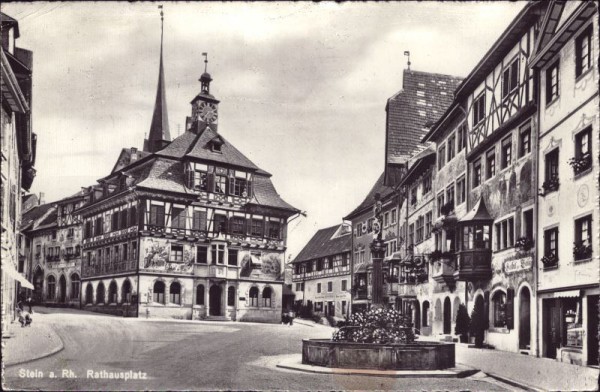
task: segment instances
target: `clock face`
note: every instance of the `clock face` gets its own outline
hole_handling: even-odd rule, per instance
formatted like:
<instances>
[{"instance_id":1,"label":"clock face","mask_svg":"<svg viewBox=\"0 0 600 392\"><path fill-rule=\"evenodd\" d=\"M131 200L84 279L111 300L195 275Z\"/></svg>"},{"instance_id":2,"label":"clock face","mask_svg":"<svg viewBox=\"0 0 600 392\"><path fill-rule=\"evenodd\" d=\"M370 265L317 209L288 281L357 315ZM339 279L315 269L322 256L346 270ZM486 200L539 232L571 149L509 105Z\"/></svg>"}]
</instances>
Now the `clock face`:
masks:
<instances>
[{"instance_id":1,"label":"clock face","mask_svg":"<svg viewBox=\"0 0 600 392\"><path fill-rule=\"evenodd\" d=\"M204 102L200 102L198 106L197 112L200 119L207 123L213 123L217 121L218 115L217 109L215 104Z\"/></svg>"}]
</instances>

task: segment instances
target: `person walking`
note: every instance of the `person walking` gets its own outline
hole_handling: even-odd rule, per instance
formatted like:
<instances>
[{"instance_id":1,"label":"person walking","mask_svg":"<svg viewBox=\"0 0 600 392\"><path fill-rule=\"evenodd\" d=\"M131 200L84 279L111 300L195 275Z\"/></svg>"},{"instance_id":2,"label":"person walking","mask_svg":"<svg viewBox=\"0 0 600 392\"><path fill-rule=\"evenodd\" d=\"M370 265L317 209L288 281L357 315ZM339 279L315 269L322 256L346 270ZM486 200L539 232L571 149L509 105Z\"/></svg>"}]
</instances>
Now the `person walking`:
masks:
<instances>
[{"instance_id":1,"label":"person walking","mask_svg":"<svg viewBox=\"0 0 600 392\"><path fill-rule=\"evenodd\" d=\"M28 296L25 302L25 303L28 307L28 309L29 313L33 314L32 305L33 307L33 300L31 296Z\"/></svg>"}]
</instances>

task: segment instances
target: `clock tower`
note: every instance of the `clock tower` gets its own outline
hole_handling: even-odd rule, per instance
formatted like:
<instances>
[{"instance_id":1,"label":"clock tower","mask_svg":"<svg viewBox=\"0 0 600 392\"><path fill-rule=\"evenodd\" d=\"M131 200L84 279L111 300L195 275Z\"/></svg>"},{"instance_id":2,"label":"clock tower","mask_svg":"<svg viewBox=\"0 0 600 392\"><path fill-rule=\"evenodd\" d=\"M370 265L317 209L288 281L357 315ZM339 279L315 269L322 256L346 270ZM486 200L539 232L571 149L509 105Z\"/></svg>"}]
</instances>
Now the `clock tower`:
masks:
<instances>
[{"instance_id":1,"label":"clock tower","mask_svg":"<svg viewBox=\"0 0 600 392\"><path fill-rule=\"evenodd\" d=\"M211 76L207 71L207 53L202 53L205 57L205 70L199 80L201 83L201 92L191 101L192 109L192 123L197 123L197 128L199 132L204 131L208 126L215 132L217 132L218 118L218 107L219 101L214 96L210 94L210 84L212 80Z\"/></svg>"}]
</instances>

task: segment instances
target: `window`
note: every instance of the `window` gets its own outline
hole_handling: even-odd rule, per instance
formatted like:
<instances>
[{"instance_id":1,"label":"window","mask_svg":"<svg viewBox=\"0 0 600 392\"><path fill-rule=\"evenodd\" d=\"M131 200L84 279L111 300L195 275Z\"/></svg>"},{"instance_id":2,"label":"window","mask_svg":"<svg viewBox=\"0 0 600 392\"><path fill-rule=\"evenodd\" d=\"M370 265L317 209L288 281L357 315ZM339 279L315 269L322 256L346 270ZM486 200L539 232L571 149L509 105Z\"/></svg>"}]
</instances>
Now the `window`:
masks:
<instances>
[{"instance_id":1,"label":"window","mask_svg":"<svg viewBox=\"0 0 600 392\"><path fill-rule=\"evenodd\" d=\"M559 94L559 63L558 61L555 63L546 70L546 105L558 98Z\"/></svg>"},{"instance_id":2,"label":"window","mask_svg":"<svg viewBox=\"0 0 600 392\"><path fill-rule=\"evenodd\" d=\"M206 211L193 210L192 227L192 229L196 231L206 231L207 225L207 215Z\"/></svg>"},{"instance_id":3,"label":"window","mask_svg":"<svg viewBox=\"0 0 600 392\"><path fill-rule=\"evenodd\" d=\"M443 167L445 162L444 161L446 153L446 149L445 145L442 145L438 150L438 157L437 155L438 162L438 170L442 168Z\"/></svg>"},{"instance_id":4,"label":"window","mask_svg":"<svg viewBox=\"0 0 600 392\"><path fill-rule=\"evenodd\" d=\"M446 190L446 204L449 208L449 212L450 211L454 210L454 205L455 205L454 201L455 197L454 193L454 185L450 185Z\"/></svg>"},{"instance_id":5,"label":"window","mask_svg":"<svg viewBox=\"0 0 600 392\"><path fill-rule=\"evenodd\" d=\"M391 224L395 224L396 223L397 215L397 210L395 209L394 208L391 212Z\"/></svg>"},{"instance_id":6,"label":"window","mask_svg":"<svg viewBox=\"0 0 600 392\"><path fill-rule=\"evenodd\" d=\"M305 272L308 273L312 273L313 269L313 263L311 262L307 262L305 265Z\"/></svg>"},{"instance_id":7,"label":"window","mask_svg":"<svg viewBox=\"0 0 600 392\"><path fill-rule=\"evenodd\" d=\"M519 70L518 64L519 66L518 57L504 70L502 78L502 97L504 98L508 96L513 90L517 88L518 84L519 76L518 74Z\"/></svg>"},{"instance_id":8,"label":"window","mask_svg":"<svg viewBox=\"0 0 600 392\"><path fill-rule=\"evenodd\" d=\"M196 305L204 305L205 289L203 285L198 285L196 289Z\"/></svg>"},{"instance_id":9,"label":"window","mask_svg":"<svg viewBox=\"0 0 600 392\"><path fill-rule=\"evenodd\" d=\"M432 173L430 172L428 172L424 175L423 180L423 195L427 194L428 193L432 190Z\"/></svg>"},{"instance_id":10,"label":"window","mask_svg":"<svg viewBox=\"0 0 600 392\"><path fill-rule=\"evenodd\" d=\"M558 260L558 228L556 227L546 230L544 233L544 259L542 260L546 266L551 266L556 264Z\"/></svg>"},{"instance_id":11,"label":"window","mask_svg":"<svg viewBox=\"0 0 600 392\"><path fill-rule=\"evenodd\" d=\"M74 236L74 228L68 228L67 233L67 238L73 238Z\"/></svg>"},{"instance_id":12,"label":"window","mask_svg":"<svg viewBox=\"0 0 600 392\"><path fill-rule=\"evenodd\" d=\"M588 214L588 216L575 220L575 233L574 256L575 260L581 260L591 258L592 254L592 216Z\"/></svg>"},{"instance_id":13,"label":"window","mask_svg":"<svg viewBox=\"0 0 600 392\"><path fill-rule=\"evenodd\" d=\"M129 225L136 225L137 223L137 210L136 206L132 206L129 210Z\"/></svg>"},{"instance_id":14,"label":"window","mask_svg":"<svg viewBox=\"0 0 600 392\"><path fill-rule=\"evenodd\" d=\"M455 155L456 136L457 135L453 134L448 138L447 145L447 162L449 162L453 159Z\"/></svg>"},{"instance_id":15,"label":"window","mask_svg":"<svg viewBox=\"0 0 600 392\"><path fill-rule=\"evenodd\" d=\"M234 177L230 178L230 193L235 196L239 196L246 197L248 196L248 182L244 179L242 179Z\"/></svg>"},{"instance_id":16,"label":"window","mask_svg":"<svg viewBox=\"0 0 600 392\"><path fill-rule=\"evenodd\" d=\"M545 181L542 185L546 193L553 191L558 189L559 169L559 149L557 148L546 154L545 159Z\"/></svg>"},{"instance_id":17,"label":"window","mask_svg":"<svg viewBox=\"0 0 600 392\"><path fill-rule=\"evenodd\" d=\"M525 124L527 125L522 126L520 130L519 139L519 156L522 157L527 154L531 152L531 128L530 124Z\"/></svg>"},{"instance_id":18,"label":"window","mask_svg":"<svg viewBox=\"0 0 600 392\"><path fill-rule=\"evenodd\" d=\"M111 215L111 231L115 231L119 229L119 211L115 212Z\"/></svg>"},{"instance_id":19,"label":"window","mask_svg":"<svg viewBox=\"0 0 600 392\"><path fill-rule=\"evenodd\" d=\"M180 283L176 282L172 282L170 286L170 303L177 304L181 304L181 287Z\"/></svg>"},{"instance_id":20,"label":"window","mask_svg":"<svg viewBox=\"0 0 600 392\"><path fill-rule=\"evenodd\" d=\"M334 262L333 257L328 257L327 260L327 269L333 269L334 267Z\"/></svg>"},{"instance_id":21,"label":"window","mask_svg":"<svg viewBox=\"0 0 600 392\"><path fill-rule=\"evenodd\" d=\"M321 293L321 283L317 283L317 293Z\"/></svg>"},{"instance_id":22,"label":"window","mask_svg":"<svg viewBox=\"0 0 600 392\"><path fill-rule=\"evenodd\" d=\"M235 287L233 286L229 286L228 290L227 303L228 306L235 306Z\"/></svg>"},{"instance_id":23,"label":"window","mask_svg":"<svg viewBox=\"0 0 600 392\"><path fill-rule=\"evenodd\" d=\"M250 302L250 306L253 307L258 307L258 303L259 289L256 287L251 287L249 292Z\"/></svg>"},{"instance_id":24,"label":"window","mask_svg":"<svg viewBox=\"0 0 600 392\"><path fill-rule=\"evenodd\" d=\"M49 300L54 300L56 295L56 280L54 276L48 276L47 281L47 296Z\"/></svg>"},{"instance_id":25,"label":"window","mask_svg":"<svg viewBox=\"0 0 600 392\"><path fill-rule=\"evenodd\" d=\"M495 165L495 149L490 149L486 154L486 179L489 179L495 175L496 166Z\"/></svg>"},{"instance_id":26,"label":"window","mask_svg":"<svg viewBox=\"0 0 600 392\"><path fill-rule=\"evenodd\" d=\"M459 205L466 201L465 177L464 176L457 180L456 185L456 204Z\"/></svg>"},{"instance_id":27,"label":"window","mask_svg":"<svg viewBox=\"0 0 600 392\"><path fill-rule=\"evenodd\" d=\"M501 250L509 248L514 245L514 217L509 218L495 224L496 240L496 250Z\"/></svg>"},{"instance_id":28,"label":"window","mask_svg":"<svg viewBox=\"0 0 600 392\"><path fill-rule=\"evenodd\" d=\"M383 225L384 227L388 227L389 225L389 212L387 212L384 214L383 221Z\"/></svg>"},{"instance_id":29,"label":"window","mask_svg":"<svg viewBox=\"0 0 600 392\"><path fill-rule=\"evenodd\" d=\"M349 254L345 253L343 254L342 255L342 259L341 266L343 267L347 267L348 265L348 255Z\"/></svg>"},{"instance_id":30,"label":"window","mask_svg":"<svg viewBox=\"0 0 600 392\"><path fill-rule=\"evenodd\" d=\"M347 291L347 279L346 281L345 279L341 281L341 291Z\"/></svg>"},{"instance_id":31,"label":"window","mask_svg":"<svg viewBox=\"0 0 600 392\"><path fill-rule=\"evenodd\" d=\"M214 217L213 232L218 233L226 233L227 223L227 216L220 214L216 214L215 212Z\"/></svg>"},{"instance_id":32,"label":"window","mask_svg":"<svg viewBox=\"0 0 600 392\"><path fill-rule=\"evenodd\" d=\"M524 237L530 240L534 240L534 234L533 230L534 226L533 215L533 209L529 209L531 210L523 211L523 218L522 233Z\"/></svg>"},{"instance_id":33,"label":"window","mask_svg":"<svg viewBox=\"0 0 600 392\"><path fill-rule=\"evenodd\" d=\"M263 220L256 219L252 219L251 222L251 235L253 236L262 237L264 234L263 224Z\"/></svg>"},{"instance_id":34,"label":"window","mask_svg":"<svg viewBox=\"0 0 600 392\"><path fill-rule=\"evenodd\" d=\"M411 188L410 195L410 204L412 205L416 205L417 203L417 186L413 186L415 187Z\"/></svg>"},{"instance_id":35,"label":"window","mask_svg":"<svg viewBox=\"0 0 600 392\"><path fill-rule=\"evenodd\" d=\"M346 315L347 311L347 303L346 301L342 301L342 314L345 315Z\"/></svg>"},{"instance_id":36,"label":"window","mask_svg":"<svg viewBox=\"0 0 600 392\"><path fill-rule=\"evenodd\" d=\"M464 226L462 232L459 232L460 237L459 240L462 240L462 250L483 249L490 249L491 246L490 241L490 226L486 224L485 225L479 224L473 224L475 225Z\"/></svg>"},{"instance_id":37,"label":"window","mask_svg":"<svg viewBox=\"0 0 600 392\"><path fill-rule=\"evenodd\" d=\"M592 166L591 143L591 135L592 127L590 126L582 131L575 135L575 157L570 159L569 163L573 168L576 175L584 172Z\"/></svg>"},{"instance_id":38,"label":"window","mask_svg":"<svg viewBox=\"0 0 600 392\"><path fill-rule=\"evenodd\" d=\"M506 326L506 295L503 291L498 291L492 296L493 319L493 323L494 327L501 328Z\"/></svg>"},{"instance_id":39,"label":"window","mask_svg":"<svg viewBox=\"0 0 600 392\"><path fill-rule=\"evenodd\" d=\"M295 290L295 291L299 292L297 291L301 291L301 283L296 283Z\"/></svg>"},{"instance_id":40,"label":"window","mask_svg":"<svg viewBox=\"0 0 600 392\"><path fill-rule=\"evenodd\" d=\"M445 202L444 193L442 192L438 194L437 199L437 212L438 216L440 216L444 215L442 212L442 207L444 206Z\"/></svg>"},{"instance_id":41,"label":"window","mask_svg":"<svg viewBox=\"0 0 600 392\"><path fill-rule=\"evenodd\" d=\"M230 249L232 248L228 249L228 265L235 266L239 265L238 264L238 250L236 249Z\"/></svg>"},{"instance_id":42,"label":"window","mask_svg":"<svg viewBox=\"0 0 600 392\"><path fill-rule=\"evenodd\" d=\"M231 233L234 234L244 234L245 218L241 217L233 217L230 219Z\"/></svg>"},{"instance_id":43,"label":"window","mask_svg":"<svg viewBox=\"0 0 600 392\"><path fill-rule=\"evenodd\" d=\"M592 46L592 26L590 23L590 26L576 38L575 44L576 70L576 77L578 77L591 68L592 62L591 50Z\"/></svg>"},{"instance_id":44,"label":"window","mask_svg":"<svg viewBox=\"0 0 600 392\"><path fill-rule=\"evenodd\" d=\"M181 245L171 245L170 262L183 262L183 246Z\"/></svg>"},{"instance_id":45,"label":"window","mask_svg":"<svg viewBox=\"0 0 600 392\"><path fill-rule=\"evenodd\" d=\"M457 153L461 151L466 148L467 140L467 129L466 124L463 123L458 129L457 134L458 134L458 138Z\"/></svg>"},{"instance_id":46,"label":"window","mask_svg":"<svg viewBox=\"0 0 600 392\"><path fill-rule=\"evenodd\" d=\"M137 261L137 242L135 241L134 240L131 244L131 259Z\"/></svg>"},{"instance_id":47,"label":"window","mask_svg":"<svg viewBox=\"0 0 600 392\"><path fill-rule=\"evenodd\" d=\"M322 271L323 269L323 261L322 259L318 259L316 262L316 271Z\"/></svg>"},{"instance_id":48,"label":"window","mask_svg":"<svg viewBox=\"0 0 600 392\"><path fill-rule=\"evenodd\" d=\"M214 178L214 186L215 184L214 191L215 193L224 194L226 194L227 190L226 188L227 180L227 176L215 175Z\"/></svg>"},{"instance_id":49,"label":"window","mask_svg":"<svg viewBox=\"0 0 600 392\"><path fill-rule=\"evenodd\" d=\"M485 116L485 93L481 93L481 95L477 97L474 101L473 108L473 126L477 126L480 122L484 120Z\"/></svg>"},{"instance_id":50,"label":"window","mask_svg":"<svg viewBox=\"0 0 600 392\"><path fill-rule=\"evenodd\" d=\"M430 211L431 212L427 212L425 216L425 236L428 240L431 236L432 226L432 212Z\"/></svg>"},{"instance_id":51,"label":"window","mask_svg":"<svg viewBox=\"0 0 600 392\"><path fill-rule=\"evenodd\" d=\"M153 300L154 302L164 304L165 302L165 286L164 282L160 281L156 281L154 284L153 289Z\"/></svg>"},{"instance_id":52,"label":"window","mask_svg":"<svg viewBox=\"0 0 600 392\"><path fill-rule=\"evenodd\" d=\"M224 244L213 244L211 248L212 262L212 264L224 264L224 260L225 246Z\"/></svg>"},{"instance_id":53,"label":"window","mask_svg":"<svg viewBox=\"0 0 600 392\"><path fill-rule=\"evenodd\" d=\"M122 260L128 260L129 258L128 248L128 244L126 242L122 247Z\"/></svg>"},{"instance_id":54,"label":"window","mask_svg":"<svg viewBox=\"0 0 600 392\"><path fill-rule=\"evenodd\" d=\"M512 140L510 136L504 139L503 138L501 149L501 169L505 169L507 166L511 164L512 156Z\"/></svg>"},{"instance_id":55,"label":"window","mask_svg":"<svg viewBox=\"0 0 600 392\"><path fill-rule=\"evenodd\" d=\"M327 290L328 292L332 292L333 290L333 283L334 282L331 281L327 282Z\"/></svg>"},{"instance_id":56,"label":"window","mask_svg":"<svg viewBox=\"0 0 600 392\"><path fill-rule=\"evenodd\" d=\"M416 225L416 243L418 243L422 242L424 237L423 238L424 222L424 218L425 217L421 216L419 217L418 217Z\"/></svg>"},{"instance_id":57,"label":"window","mask_svg":"<svg viewBox=\"0 0 600 392\"><path fill-rule=\"evenodd\" d=\"M481 183L481 161L482 160L478 159L473 163L473 188L474 188L478 187Z\"/></svg>"},{"instance_id":58,"label":"window","mask_svg":"<svg viewBox=\"0 0 600 392\"><path fill-rule=\"evenodd\" d=\"M165 207L161 205L151 205L150 208L150 219L149 224L153 226L164 226L165 224Z\"/></svg>"},{"instance_id":59,"label":"window","mask_svg":"<svg viewBox=\"0 0 600 392\"><path fill-rule=\"evenodd\" d=\"M268 224L268 234L269 238L274 239L280 239L281 237L281 231L280 222L274 221L269 221Z\"/></svg>"},{"instance_id":60,"label":"window","mask_svg":"<svg viewBox=\"0 0 600 392\"><path fill-rule=\"evenodd\" d=\"M185 229L186 225L185 226L186 216L186 210L183 208L173 207L171 213L171 228L178 229Z\"/></svg>"},{"instance_id":61,"label":"window","mask_svg":"<svg viewBox=\"0 0 600 392\"><path fill-rule=\"evenodd\" d=\"M414 245L414 230L415 226L414 223L409 225L408 234L408 246L410 246Z\"/></svg>"},{"instance_id":62,"label":"window","mask_svg":"<svg viewBox=\"0 0 600 392\"><path fill-rule=\"evenodd\" d=\"M265 287L263 290L262 296L263 300L263 306L266 307L271 307L271 305L272 289L269 287Z\"/></svg>"},{"instance_id":63,"label":"window","mask_svg":"<svg viewBox=\"0 0 600 392\"><path fill-rule=\"evenodd\" d=\"M120 219L119 217L120 223L120 229L124 229L128 227L128 221L127 223L128 215L128 209L124 209L120 211Z\"/></svg>"},{"instance_id":64,"label":"window","mask_svg":"<svg viewBox=\"0 0 600 392\"><path fill-rule=\"evenodd\" d=\"M204 191L208 191L208 173L201 171L196 170L195 172L194 170L194 189L197 190Z\"/></svg>"}]
</instances>

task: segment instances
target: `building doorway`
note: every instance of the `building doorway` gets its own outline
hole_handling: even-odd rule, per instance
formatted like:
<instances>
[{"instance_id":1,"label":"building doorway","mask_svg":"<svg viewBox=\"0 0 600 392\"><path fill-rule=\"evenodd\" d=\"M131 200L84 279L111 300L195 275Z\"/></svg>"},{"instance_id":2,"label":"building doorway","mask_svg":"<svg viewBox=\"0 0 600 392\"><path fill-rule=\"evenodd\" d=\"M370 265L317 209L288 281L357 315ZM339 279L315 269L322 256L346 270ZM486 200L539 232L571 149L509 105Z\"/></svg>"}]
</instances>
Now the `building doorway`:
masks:
<instances>
[{"instance_id":1,"label":"building doorway","mask_svg":"<svg viewBox=\"0 0 600 392\"><path fill-rule=\"evenodd\" d=\"M44 274L40 266L38 265L34 274L33 282L34 286L33 297L34 302L38 303L38 304L42 302L43 298L43 286Z\"/></svg>"},{"instance_id":2,"label":"building doorway","mask_svg":"<svg viewBox=\"0 0 600 392\"><path fill-rule=\"evenodd\" d=\"M66 280L63 274L59 279L59 295L58 299L60 303L65 303L66 301Z\"/></svg>"},{"instance_id":3,"label":"building doorway","mask_svg":"<svg viewBox=\"0 0 600 392\"><path fill-rule=\"evenodd\" d=\"M598 329L598 322L599 320L598 315L599 295L592 295L588 296L587 313L587 328L588 346L588 358L587 365L598 365L599 363L598 351L599 347L598 337L597 333Z\"/></svg>"},{"instance_id":4,"label":"building doorway","mask_svg":"<svg viewBox=\"0 0 600 392\"><path fill-rule=\"evenodd\" d=\"M421 319L420 304L418 300L413 304L414 311L414 315L413 319L414 327L419 333L420 335L421 322L420 324Z\"/></svg>"},{"instance_id":5,"label":"building doorway","mask_svg":"<svg viewBox=\"0 0 600 392\"><path fill-rule=\"evenodd\" d=\"M531 334L530 332L531 326L530 303L531 305L530 292L527 287L523 287L520 294L519 303L519 349L530 349L530 342Z\"/></svg>"},{"instance_id":6,"label":"building doorway","mask_svg":"<svg viewBox=\"0 0 600 392\"><path fill-rule=\"evenodd\" d=\"M209 298L210 296L209 305L209 314L213 316L221 316L221 299L222 291L220 285L212 285L209 291Z\"/></svg>"},{"instance_id":7,"label":"building doorway","mask_svg":"<svg viewBox=\"0 0 600 392\"><path fill-rule=\"evenodd\" d=\"M451 302L449 297L446 297L444 301L443 310L443 334L451 334Z\"/></svg>"},{"instance_id":8,"label":"building doorway","mask_svg":"<svg viewBox=\"0 0 600 392\"><path fill-rule=\"evenodd\" d=\"M561 340L561 309L559 301L552 299L547 299L543 301L543 339L544 345L543 356L549 358L556 358L557 354L557 350L560 346Z\"/></svg>"}]
</instances>

